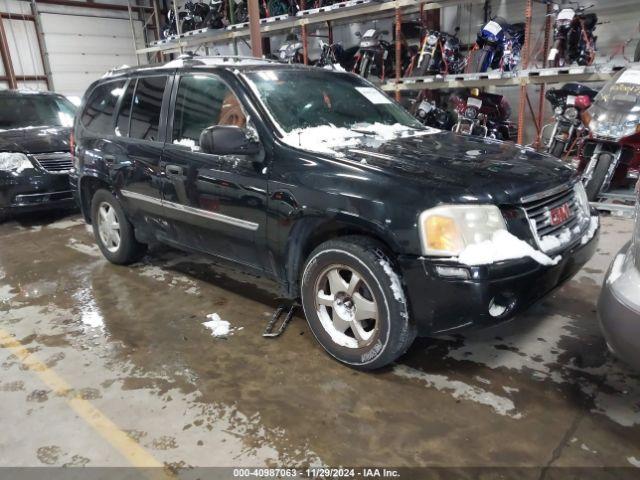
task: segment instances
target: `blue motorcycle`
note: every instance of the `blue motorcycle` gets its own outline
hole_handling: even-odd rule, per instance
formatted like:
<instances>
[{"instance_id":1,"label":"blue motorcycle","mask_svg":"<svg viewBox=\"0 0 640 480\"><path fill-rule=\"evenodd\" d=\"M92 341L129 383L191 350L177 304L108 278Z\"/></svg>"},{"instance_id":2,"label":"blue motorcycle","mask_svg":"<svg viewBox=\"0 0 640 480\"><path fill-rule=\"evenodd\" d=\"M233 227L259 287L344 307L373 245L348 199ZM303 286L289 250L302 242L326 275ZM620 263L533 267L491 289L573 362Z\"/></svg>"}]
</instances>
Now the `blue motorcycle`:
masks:
<instances>
[{"instance_id":1,"label":"blue motorcycle","mask_svg":"<svg viewBox=\"0 0 640 480\"><path fill-rule=\"evenodd\" d=\"M520 56L524 38L524 23L509 24L506 20L500 17L496 17L483 26L477 36L476 43L470 54L471 58L468 63L470 73L486 72L492 69L503 71L515 71L520 61Z\"/></svg>"}]
</instances>

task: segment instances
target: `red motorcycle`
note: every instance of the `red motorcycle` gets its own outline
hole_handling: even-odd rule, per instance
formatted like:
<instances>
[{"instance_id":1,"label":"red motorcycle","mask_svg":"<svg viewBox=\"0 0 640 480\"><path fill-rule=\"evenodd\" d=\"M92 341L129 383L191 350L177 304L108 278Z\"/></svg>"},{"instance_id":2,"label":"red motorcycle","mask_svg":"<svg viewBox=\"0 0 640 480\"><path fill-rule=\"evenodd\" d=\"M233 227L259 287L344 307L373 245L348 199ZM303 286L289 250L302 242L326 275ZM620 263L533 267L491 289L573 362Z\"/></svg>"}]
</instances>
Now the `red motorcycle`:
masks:
<instances>
[{"instance_id":1,"label":"red motorcycle","mask_svg":"<svg viewBox=\"0 0 640 480\"><path fill-rule=\"evenodd\" d=\"M476 88L472 88L468 94L452 95L451 100L458 115L458 120L452 130L457 133L493 138L500 140L515 141L518 130L517 125L509 120L511 113L511 107L504 96L480 91Z\"/></svg>"},{"instance_id":2,"label":"red motorcycle","mask_svg":"<svg viewBox=\"0 0 640 480\"><path fill-rule=\"evenodd\" d=\"M595 200L612 187L619 188L630 188L638 181L640 170L640 66L635 65L619 73L602 88L591 107L583 114L584 120L590 131L589 136L585 138L580 149L579 160L579 168L583 175L583 182L590 200Z\"/></svg>"}]
</instances>

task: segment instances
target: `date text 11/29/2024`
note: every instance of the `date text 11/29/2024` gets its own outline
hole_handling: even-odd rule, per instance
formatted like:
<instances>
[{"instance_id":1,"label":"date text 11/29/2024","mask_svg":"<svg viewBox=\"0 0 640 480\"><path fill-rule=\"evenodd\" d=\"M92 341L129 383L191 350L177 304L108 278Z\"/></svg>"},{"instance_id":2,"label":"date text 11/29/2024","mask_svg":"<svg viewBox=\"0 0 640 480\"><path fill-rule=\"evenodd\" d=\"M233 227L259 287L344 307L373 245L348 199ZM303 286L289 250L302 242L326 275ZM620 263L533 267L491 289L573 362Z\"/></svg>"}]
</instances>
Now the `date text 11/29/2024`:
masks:
<instances>
[{"instance_id":1,"label":"date text 11/29/2024","mask_svg":"<svg viewBox=\"0 0 640 480\"><path fill-rule=\"evenodd\" d=\"M233 478L295 478L299 477L304 478L345 478L349 479L358 478L400 478L400 472L395 469L372 467L350 468L310 467L308 468L235 468L233 471Z\"/></svg>"}]
</instances>

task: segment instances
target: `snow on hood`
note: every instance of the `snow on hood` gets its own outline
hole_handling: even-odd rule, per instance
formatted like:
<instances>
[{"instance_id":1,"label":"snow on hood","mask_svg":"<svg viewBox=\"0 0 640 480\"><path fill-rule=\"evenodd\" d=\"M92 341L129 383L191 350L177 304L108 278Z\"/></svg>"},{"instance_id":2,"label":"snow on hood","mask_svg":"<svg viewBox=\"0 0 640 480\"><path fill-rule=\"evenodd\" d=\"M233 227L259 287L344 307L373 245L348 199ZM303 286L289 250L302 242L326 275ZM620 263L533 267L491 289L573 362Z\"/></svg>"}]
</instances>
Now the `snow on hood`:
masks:
<instances>
[{"instance_id":1,"label":"snow on hood","mask_svg":"<svg viewBox=\"0 0 640 480\"><path fill-rule=\"evenodd\" d=\"M429 128L417 129L398 124L389 125L378 123L372 124L362 124L356 125L351 128L337 127L330 125L295 129L285 134L283 138L284 142L294 147L316 152L327 153L334 155L343 156L336 149L357 146L368 140L383 142L400 137L408 137L436 133L440 130Z\"/></svg>"},{"instance_id":2,"label":"snow on hood","mask_svg":"<svg viewBox=\"0 0 640 480\"><path fill-rule=\"evenodd\" d=\"M529 257L543 265L556 265L562 257L558 256L552 258L532 246L503 229L493 233L491 240L486 240L482 242L469 245L465 247L458 257L459 262L466 265L484 265L507 260Z\"/></svg>"}]
</instances>

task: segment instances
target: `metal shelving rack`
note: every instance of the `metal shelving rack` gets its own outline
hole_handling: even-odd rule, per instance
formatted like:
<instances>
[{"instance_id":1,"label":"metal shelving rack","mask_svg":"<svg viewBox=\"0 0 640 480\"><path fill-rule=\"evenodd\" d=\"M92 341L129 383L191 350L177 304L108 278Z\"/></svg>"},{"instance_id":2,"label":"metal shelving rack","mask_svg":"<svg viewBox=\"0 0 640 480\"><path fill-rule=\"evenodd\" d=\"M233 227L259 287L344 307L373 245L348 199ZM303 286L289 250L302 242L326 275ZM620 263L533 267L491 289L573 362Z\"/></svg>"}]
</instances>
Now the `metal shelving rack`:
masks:
<instances>
[{"instance_id":1,"label":"metal shelving rack","mask_svg":"<svg viewBox=\"0 0 640 480\"><path fill-rule=\"evenodd\" d=\"M546 85L567 82L605 82L629 64L624 61L611 61L605 64L589 66L572 66L561 68L546 68L546 59L552 37L551 5L545 4L544 40L541 52L542 68L531 68L531 57L533 6L534 2L544 4L544 0L525 0L525 36L522 50L521 69L517 72L497 72L401 78L401 68L396 65L395 78L384 82L380 85L383 90L395 93L396 99L400 99L402 92L438 89L481 87L520 87L517 143L522 144L525 121L525 112L528 107L535 125L537 134L533 146L539 146L544 115ZM396 55L399 56L401 46L400 29L403 14L423 13L432 10L461 5L485 4L485 0L348 0L331 6L299 11L295 17L284 15L259 20L259 37L258 42L263 34L271 34L300 28L306 64L308 47L307 26L316 24L335 25L388 18L393 18L395 23ZM242 23L215 30L204 29L188 32L155 42L137 50L138 54L156 54L160 55L183 52L187 49L211 46L251 36L249 23ZM527 89L531 85L539 86L538 104L535 110ZM154 1L154 17L157 19L157 5ZM611 204L607 203L605 208L611 210Z\"/></svg>"}]
</instances>

